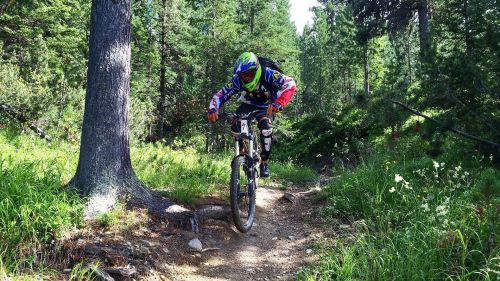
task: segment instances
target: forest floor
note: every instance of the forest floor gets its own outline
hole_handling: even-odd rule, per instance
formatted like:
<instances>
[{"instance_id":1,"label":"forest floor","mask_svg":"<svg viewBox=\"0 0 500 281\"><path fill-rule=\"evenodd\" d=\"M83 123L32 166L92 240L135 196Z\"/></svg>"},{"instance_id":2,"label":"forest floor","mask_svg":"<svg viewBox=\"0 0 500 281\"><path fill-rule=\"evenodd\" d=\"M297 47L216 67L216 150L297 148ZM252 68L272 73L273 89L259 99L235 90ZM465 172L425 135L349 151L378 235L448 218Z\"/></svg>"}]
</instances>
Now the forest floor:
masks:
<instances>
[{"instance_id":1,"label":"forest floor","mask_svg":"<svg viewBox=\"0 0 500 281\"><path fill-rule=\"evenodd\" d=\"M101 278L109 280L111 276L118 280L295 280L301 267L315 263L320 256L314 249L315 243L321 241L332 234L325 234L320 222L314 219L321 202L315 197L303 192L312 187L289 186L286 190L268 185L257 189L257 205L256 218L252 229L247 234L239 233L230 221L210 220L204 222L199 233L194 233L173 228L164 223L151 218L145 211L136 211L132 220L136 220L135 226L123 229L125 223L104 227L97 222L89 222L86 228L74 232L63 242L68 269L61 268L61 272L68 272L62 279L67 279L71 267L78 263L96 265L102 274ZM203 247L202 251L195 251L187 245L194 239L199 239ZM220 203L221 199L213 198L201 199L206 203ZM284 198L285 193L293 196L291 200Z\"/></svg>"}]
</instances>

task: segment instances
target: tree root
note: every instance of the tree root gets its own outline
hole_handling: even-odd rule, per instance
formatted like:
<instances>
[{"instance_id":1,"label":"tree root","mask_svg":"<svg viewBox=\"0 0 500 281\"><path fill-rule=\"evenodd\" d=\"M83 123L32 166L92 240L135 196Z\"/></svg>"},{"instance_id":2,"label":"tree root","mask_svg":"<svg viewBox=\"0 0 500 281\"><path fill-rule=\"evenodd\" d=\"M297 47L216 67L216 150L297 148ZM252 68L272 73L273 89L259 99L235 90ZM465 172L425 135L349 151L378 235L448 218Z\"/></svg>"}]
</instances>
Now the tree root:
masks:
<instances>
[{"instance_id":1,"label":"tree root","mask_svg":"<svg viewBox=\"0 0 500 281\"><path fill-rule=\"evenodd\" d=\"M95 191L90 194L81 194L88 198L87 209L85 213L87 218L92 218L101 213L109 211L119 201L126 202L129 206L143 208L148 210L149 214L161 220L169 222L175 227L181 228L193 232L199 232L201 223L207 220L211 219L227 221L231 221L231 210L230 206L222 204L204 204L196 206L194 211L175 203L170 199L165 197L158 191L150 189L134 176L130 176L128 179L117 182L109 183L101 183L100 186L114 186L115 188L110 187L101 189L98 188L93 190L103 190L106 192L99 192ZM73 181L68 185L74 185Z\"/></svg>"}]
</instances>

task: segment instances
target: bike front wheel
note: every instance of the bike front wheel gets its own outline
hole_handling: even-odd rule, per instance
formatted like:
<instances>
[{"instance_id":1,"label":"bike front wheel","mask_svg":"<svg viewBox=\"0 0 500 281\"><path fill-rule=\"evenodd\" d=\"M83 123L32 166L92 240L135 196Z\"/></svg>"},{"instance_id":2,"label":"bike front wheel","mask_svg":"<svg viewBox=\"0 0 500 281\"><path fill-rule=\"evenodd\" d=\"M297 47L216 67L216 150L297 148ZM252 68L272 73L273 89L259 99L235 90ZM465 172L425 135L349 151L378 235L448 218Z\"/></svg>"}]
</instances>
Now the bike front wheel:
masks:
<instances>
[{"instance_id":1,"label":"bike front wheel","mask_svg":"<svg viewBox=\"0 0 500 281\"><path fill-rule=\"evenodd\" d=\"M255 173L250 172L253 167L251 160L244 155L241 155L234 158L232 162L232 168L230 186L230 192L232 215L236 228L241 232L246 233L251 229L255 214L256 197L255 192L256 183L255 178Z\"/></svg>"}]
</instances>

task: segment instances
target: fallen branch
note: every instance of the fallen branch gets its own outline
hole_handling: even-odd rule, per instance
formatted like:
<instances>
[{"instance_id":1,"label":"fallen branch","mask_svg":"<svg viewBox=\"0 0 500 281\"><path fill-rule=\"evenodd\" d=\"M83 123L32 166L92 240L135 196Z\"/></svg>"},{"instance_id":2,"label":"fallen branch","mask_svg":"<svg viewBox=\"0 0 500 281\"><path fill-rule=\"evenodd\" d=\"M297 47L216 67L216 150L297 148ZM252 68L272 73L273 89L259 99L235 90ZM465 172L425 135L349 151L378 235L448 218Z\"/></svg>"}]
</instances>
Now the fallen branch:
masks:
<instances>
[{"instance_id":1,"label":"fallen branch","mask_svg":"<svg viewBox=\"0 0 500 281\"><path fill-rule=\"evenodd\" d=\"M320 192L321 192L322 189L319 187L315 187L313 188L312 188L307 191L303 192L299 192L299 195L306 196L308 196L316 194Z\"/></svg>"},{"instance_id":2,"label":"fallen branch","mask_svg":"<svg viewBox=\"0 0 500 281\"><path fill-rule=\"evenodd\" d=\"M0 113L2 112L8 117L16 120L23 124L25 124L32 130L40 137L47 140L48 141L52 141L51 137L40 128L38 127L27 119L24 114L18 112L10 106L6 104L0 104Z\"/></svg>"},{"instance_id":3,"label":"fallen branch","mask_svg":"<svg viewBox=\"0 0 500 281\"><path fill-rule=\"evenodd\" d=\"M451 127L452 128L445 128L448 130L465 138L472 140L495 147L500 150L500 144L487 140L482 139L480 138L461 131ZM430 117L423 114L423 113L419 112L400 102L390 99L388 100L395 104L396 104L418 116L422 117L439 125L442 126L442 124L438 121Z\"/></svg>"}]
</instances>

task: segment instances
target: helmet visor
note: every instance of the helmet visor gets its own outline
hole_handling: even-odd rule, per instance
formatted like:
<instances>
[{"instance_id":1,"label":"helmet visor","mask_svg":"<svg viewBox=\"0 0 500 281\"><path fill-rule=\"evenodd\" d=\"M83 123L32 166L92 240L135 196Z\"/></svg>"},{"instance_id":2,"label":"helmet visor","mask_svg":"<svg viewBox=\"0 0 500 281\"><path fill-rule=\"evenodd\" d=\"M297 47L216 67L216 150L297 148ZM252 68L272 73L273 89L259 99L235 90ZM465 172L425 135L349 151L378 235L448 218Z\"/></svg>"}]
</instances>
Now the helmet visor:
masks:
<instances>
[{"instance_id":1,"label":"helmet visor","mask_svg":"<svg viewBox=\"0 0 500 281\"><path fill-rule=\"evenodd\" d=\"M240 73L240 77L243 82L246 83L252 82L255 77L256 73L256 69L251 69L244 72Z\"/></svg>"}]
</instances>

